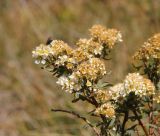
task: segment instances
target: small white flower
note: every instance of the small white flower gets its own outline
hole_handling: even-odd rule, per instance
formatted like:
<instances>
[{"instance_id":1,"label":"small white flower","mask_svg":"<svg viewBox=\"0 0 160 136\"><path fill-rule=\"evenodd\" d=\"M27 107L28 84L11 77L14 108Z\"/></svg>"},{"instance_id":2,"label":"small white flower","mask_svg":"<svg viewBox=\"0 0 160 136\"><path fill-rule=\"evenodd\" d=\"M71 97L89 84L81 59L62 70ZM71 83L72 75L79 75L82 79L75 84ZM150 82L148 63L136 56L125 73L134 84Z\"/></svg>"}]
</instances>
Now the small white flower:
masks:
<instances>
[{"instance_id":1,"label":"small white flower","mask_svg":"<svg viewBox=\"0 0 160 136\"><path fill-rule=\"evenodd\" d=\"M56 83L62 86L63 86L67 83L65 82L69 82L68 81L67 77L63 76L62 75L59 79L58 77L58 81Z\"/></svg>"},{"instance_id":2,"label":"small white flower","mask_svg":"<svg viewBox=\"0 0 160 136\"><path fill-rule=\"evenodd\" d=\"M56 63L56 65L60 65L64 66L65 64L66 61L67 63L68 57L67 55L62 55L64 56L59 56L57 61L56 59L55 65Z\"/></svg>"},{"instance_id":3,"label":"small white flower","mask_svg":"<svg viewBox=\"0 0 160 136\"><path fill-rule=\"evenodd\" d=\"M120 42L124 41L122 39L122 34L119 32L117 35L117 40Z\"/></svg>"},{"instance_id":4,"label":"small white flower","mask_svg":"<svg viewBox=\"0 0 160 136\"><path fill-rule=\"evenodd\" d=\"M35 60L35 64L40 64L40 60Z\"/></svg>"},{"instance_id":5,"label":"small white flower","mask_svg":"<svg viewBox=\"0 0 160 136\"><path fill-rule=\"evenodd\" d=\"M46 63L46 60L41 60L41 63L44 64Z\"/></svg>"}]
</instances>

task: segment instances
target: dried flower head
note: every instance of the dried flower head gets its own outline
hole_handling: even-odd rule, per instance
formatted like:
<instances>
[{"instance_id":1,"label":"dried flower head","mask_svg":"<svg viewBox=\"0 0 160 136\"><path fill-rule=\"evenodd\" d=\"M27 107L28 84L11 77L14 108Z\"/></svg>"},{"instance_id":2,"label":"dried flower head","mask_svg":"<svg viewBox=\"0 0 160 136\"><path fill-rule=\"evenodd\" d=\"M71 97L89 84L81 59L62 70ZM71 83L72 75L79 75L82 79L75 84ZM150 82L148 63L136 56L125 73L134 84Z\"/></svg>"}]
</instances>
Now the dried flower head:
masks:
<instances>
[{"instance_id":1,"label":"dried flower head","mask_svg":"<svg viewBox=\"0 0 160 136\"><path fill-rule=\"evenodd\" d=\"M89 29L90 33L91 36L96 38L101 37L101 32L102 34L105 30L106 32L106 27L101 25L94 25Z\"/></svg>"},{"instance_id":2,"label":"dried flower head","mask_svg":"<svg viewBox=\"0 0 160 136\"><path fill-rule=\"evenodd\" d=\"M115 43L123 41L122 40L122 36L121 34L118 30L114 29L108 29L103 26L99 25L94 25L90 30L89 28L90 34L94 39L98 40L98 42L106 45L106 47L107 45L109 49L112 49L115 44Z\"/></svg>"},{"instance_id":3,"label":"dried flower head","mask_svg":"<svg viewBox=\"0 0 160 136\"><path fill-rule=\"evenodd\" d=\"M138 52L136 52L136 53L133 57L134 59L139 60L147 60L152 58L155 59L160 59L160 33L159 33L157 34L156 34L152 37L147 40L147 43L146 41Z\"/></svg>"},{"instance_id":4,"label":"dried flower head","mask_svg":"<svg viewBox=\"0 0 160 136\"><path fill-rule=\"evenodd\" d=\"M60 40L54 40L50 43L51 47L51 48L53 52L53 55L56 59L58 56L65 55L70 55L72 51L72 48L68 46L69 45Z\"/></svg>"},{"instance_id":5,"label":"dried flower head","mask_svg":"<svg viewBox=\"0 0 160 136\"><path fill-rule=\"evenodd\" d=\"M104 115L109 118L115 117L115 108L112 104L111 106L111 103L107 102L109 103L106 103L102 105L96 109L95 114L100 115L100 114Z\"/></svg>"},{"instance_id":6,"label":"dried flower head","mask_svg":"<svg viewBox=\"0 0 160 136\"><path fill-rule=\"evenodd\" d=\"M97 58L91 58L91 59L87 61L80 64L77 68L78 73L77 71L79 77L84 78L88 79L86 80L95 81L97 79L103 78L101 77L106 74L105 65L103 61Z\"/></svg>"},{"instance_id":7,"label":"dried flower head","mask_svg":"<svg viewBox=\"0 0 160 136\"><path fill-rule=\"evenodd\" d=\"M110 93L109 95L108 90L99 90L98 88L98 90L94 92L94 95L97 101L104 102L109 101L111 98Z\"/></svg>"},{"instance_id":8,"label":"dried flower head","mask_svg":"<svg viewBox=\"0 0 160 136\"><path fill-rule=\"evenodd\" d=\"M160 103L160 93L156 95L155 94L153 99L156 103Z\"/></svg>"},{"instance_id":9,"label":"dried flower head","mask_svg":"<svg viewBox=\"0 0 160 136\"><path fill-rule=\"evenodd\" d=\"M43 44L40 44L40 45L36 47L36 49L32 51L32 54L33 58L37 59L35 61L36 64L41 64L39 63L44 64L46 63L46 61L47 57L52 54L53 54L53 52L50 47Z\"/></svg>"},{"instance_id":10,"label":"dried flower head","mask_svg":"<svg viewBox=\"0 0 160 136\"><path fill-rule=\"evenodd\" d=\"M103 45L97 42L93 41L93 39L80 39L77 43L78 46L85 52L87 52L91 54L98 55L98 54L101 55L102 53L102 51L104 47L102 46Z\"/></svg>"},{"instance_id":11,"label":"dried flower head","mask_svg":"<svg viewBox=\"0 0 160 136\"><path fill-rule=\"evenodd\" d=\"M128 94L131 92L133 92L137 95L142 96L140 97L144 96L148 96L154 94L155 94L155 87L152 82L148 79L145 78L138 73L129 73L126 77L124 81L124 87L127 95Z\"/></svg>"},{"instance_id":12,"label":"dried flower head","mask_svg":"<svg viewBox=\"0 0 160 136\"><path fill-rule=\"evenodd\" d=\"M108 44L108 45L111 50L116 42L121 42L122 41L122 37L120 32L115 29L107 29L107 31L106 31L101 35L100 40L104 43Z\"/></svg>"},{"instance_id":13,"label":"dried flower head","mask_svg":"<svg viewBox=\"0 0 160 136\"><path fill-rule=\"evenodd\" d=\"M68 69L74 69L76 63L75 59L66 55L61 55L63 56L59 56L55 61L55 66L58 67L63 66L67 68Z\"/></svg>"},{"instance_id":14,"label":"dried flower head","mask_svg":"<svg viewBox=\"0 0 160 136\"><path fill-rule=\"evenodd\" d=\"M91 55L87 52L86 52L80 48L78 48L72 51L72 56L75 60L77 63L82 63L80 62L86 61L93 56Z\"/></svg>"}]
</instances>

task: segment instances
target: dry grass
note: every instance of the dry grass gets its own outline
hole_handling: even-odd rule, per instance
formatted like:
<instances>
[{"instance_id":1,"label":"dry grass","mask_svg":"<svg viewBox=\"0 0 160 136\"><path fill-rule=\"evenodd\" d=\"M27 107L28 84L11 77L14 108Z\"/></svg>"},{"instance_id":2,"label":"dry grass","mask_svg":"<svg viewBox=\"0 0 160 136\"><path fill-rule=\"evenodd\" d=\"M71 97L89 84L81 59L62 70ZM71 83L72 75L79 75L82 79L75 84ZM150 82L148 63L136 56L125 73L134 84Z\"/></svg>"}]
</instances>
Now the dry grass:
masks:
<instances>
[{"instance_id":1,"label":"dry grass","mask_svg":"<svg viewBox=\"0 0 160 136\"><path fill-rule=\"evenodd\" d=\"M0 3L0 123L0 136L60 136L60 135L67 136L73 135L78 136L84 136L91 135L90 131L83 128L84 123L71 116L66 116L63 114L54 114L49 111L53 107L62 107L80 111L82 114L85 110L89 111L90 107L79 103L79 106L70 104L71 96L64 94L61 90L55 83L55 79L48 73L43 71L33 64L33 61L31 55L31 50L40 43L45 41L50 36L56 39L62 39L74 46L74 42L80 37L85 37L87 34L87 29L93 24L98 23L103 24L109 27L114 27L120 29L123 34L123 43L117 47L113 54L113 61L109 66L112 70L112 75L108 76L107 79L114 82L120 81L128 71L132 71L131 65L129 65L132 55L138 47L142 44L145 39L149 37L154 33L160 31L160 0L153 1L147 0L89 0L43 0L18 0L14 1L6 0L1 0Z\"/></svg>"}]
</instances>

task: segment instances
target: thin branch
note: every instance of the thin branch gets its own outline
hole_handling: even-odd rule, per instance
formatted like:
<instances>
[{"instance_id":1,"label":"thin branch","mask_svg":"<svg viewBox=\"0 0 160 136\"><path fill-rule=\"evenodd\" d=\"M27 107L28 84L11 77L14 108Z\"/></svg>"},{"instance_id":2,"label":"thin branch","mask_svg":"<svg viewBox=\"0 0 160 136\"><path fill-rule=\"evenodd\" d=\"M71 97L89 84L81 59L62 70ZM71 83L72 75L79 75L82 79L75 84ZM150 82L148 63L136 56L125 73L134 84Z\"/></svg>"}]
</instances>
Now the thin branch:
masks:
<instances>
[{"instance_id":1,"label":"thin branch","mask_svg":"<svg viewBox=\"0 0 160 136\"><path fill-rule=\"evenodd\" d=\"M153 124L153 96L151 96L151 103L149 117L149 123L152 124ZM150 125L149 127L149 135L152 135L154 131L152 127Z\"/></svg>"},{"instance_id":2,"label":"thin branch","mask_svg":"<svg viewBox=\"0 0 160 136\"><path fill-rule=\"evenodd\" d=\"M125 114L122 126L122 131L121 129L122 134L120 135L124 136L125 132L125 127L126 123L128 120L128 111L126 111Z\"/></svg>"},{"instance_id":3,"label":"thin branch","mask_svg":"<svg viewBox=\"0 0 160 136\"><path fill-rule=\"evenodd\" d=\"M93 105L95 105L95 102L86 97L82 95L80 95L80 98L76 99L75 98L72 102L76 101L77 100L87 101L89 103Z\"/></svg>"},{"instance_id":4,"label":"thin branch","mask_svg":"<svg viewBox=\"0 0 160 136\"><path fill-rule=\"evenodd\" d=\"M92 125L90 121L89 121L84 117L73 111L64 110L60 109L51 109L51 111L56 112L62 112L70 114L76 116L76 117L81 119L89 125L93 130L97 136L101 136L100 135L96 128Z\"/></svg>"},{"instance_id":5,"label":"thin branch","mask_svg":"<svg viewBox=\"0 0 160 136\"><path fill-rule=\"evenodd\" d=\"M136 111L134 110L132 110L134 114L135 115L137 120L138 120L139 124L142 128L146 136L150 136L149 135L146 129L138 115Z\"/></svg>"},{"instance_id":6,"label":"thin branch","mask_svg":"<svg viewBox=\"0 0 160 136\"><path fill-rule=\"evenodd\" d=\"M140 136L139 133L138 129L136 127L136 130L137 136Z\"/></svg>"}]
</instances>

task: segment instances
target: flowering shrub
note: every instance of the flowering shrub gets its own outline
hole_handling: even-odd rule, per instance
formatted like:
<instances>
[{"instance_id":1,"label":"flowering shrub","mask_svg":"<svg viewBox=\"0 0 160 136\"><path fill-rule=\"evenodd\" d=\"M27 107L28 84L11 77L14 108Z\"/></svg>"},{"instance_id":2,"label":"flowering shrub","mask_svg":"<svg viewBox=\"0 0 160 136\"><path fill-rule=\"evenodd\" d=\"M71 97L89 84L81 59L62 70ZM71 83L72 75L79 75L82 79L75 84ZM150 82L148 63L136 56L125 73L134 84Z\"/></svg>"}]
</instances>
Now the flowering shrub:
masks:
<instances>
[{"instance_id":1,"label":"flowering shrub","mask_svg":"<svg viewBox=\"0 0 160 136\"><path fill-rule=\"evenodd\" d=\"M51 109L56 112L56 111L69 113L85 121L93 130L97 136L119 135L123 136L134 135L160 135L160 122L158 122L160 108L158 103L160 103L159 87L160 71L160 34L156 34L146 42L144 44L140 50L133 57L134 62L133 64L136 69L136 73L129 73L122 82L115 85L112 85L107 82L102 82L102 78L107 74L104 61L107 60L109 54L116 44L122 41L121 33L115 29L109 29L100 25L95 25L89 29L90 35L90 39L81 39L75 44L78 46L75 50L61 40L53 40L46 45L42 44L33 50L32 54L36 64L40 64L43 68L49 70L52 74L58 78L57 82L62 88L65 91L73 94L74 98L72 102L76 102L80 100L91 104L95 107L90 113L91 116L99 117L97 124L93 124L84 117L72 111L57 109ZM139 129L142 128L143 132ZM126 125L128 123L131 125Z\"/></svg>"}]
</instances>

